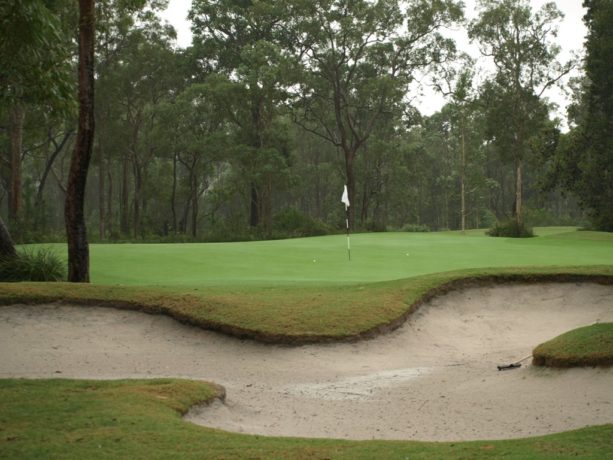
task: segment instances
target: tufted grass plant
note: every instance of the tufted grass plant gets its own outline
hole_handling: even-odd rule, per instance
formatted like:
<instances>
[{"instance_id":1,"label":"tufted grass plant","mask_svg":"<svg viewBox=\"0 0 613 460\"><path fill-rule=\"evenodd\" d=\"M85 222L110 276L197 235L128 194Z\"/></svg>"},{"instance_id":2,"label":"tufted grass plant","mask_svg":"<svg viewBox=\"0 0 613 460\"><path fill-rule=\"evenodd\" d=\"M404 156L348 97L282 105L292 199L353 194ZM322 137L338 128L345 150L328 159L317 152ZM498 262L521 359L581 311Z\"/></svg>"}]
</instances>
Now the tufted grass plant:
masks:
<instances>
[{"instance_id":1,"label":"tufted grass plant","mask_svg":"<svg viewBox=\"0 0 613 460\"><path fill-rule=\"evenodd\" d=\"M58 281L62 281L66 280L66 267L63 261L60 257L53 249L42 247L38 248L20 248L15 257L8 256L0 257L0 281L7 282L33 281L37 282Z\"/></svg>"}]
</instances>

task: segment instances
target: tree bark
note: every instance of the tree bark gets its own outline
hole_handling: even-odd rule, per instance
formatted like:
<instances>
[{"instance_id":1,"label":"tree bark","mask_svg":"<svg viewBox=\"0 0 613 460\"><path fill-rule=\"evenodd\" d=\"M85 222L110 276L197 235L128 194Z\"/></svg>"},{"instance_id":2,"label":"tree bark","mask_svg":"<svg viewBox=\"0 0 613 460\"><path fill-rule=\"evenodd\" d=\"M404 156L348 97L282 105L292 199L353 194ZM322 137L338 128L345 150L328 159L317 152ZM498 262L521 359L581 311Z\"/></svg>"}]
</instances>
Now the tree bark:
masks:
<instances>
[{"instance_id":1,"label":"tree bark","mask_svg":"<svg viewBox=\"0 0 613 460\"><path fill-rule=\"evenodd\" d=\"M76 144L70 167L65 206L65 216L68 246L68 280L72 282L89 282L89 251L84 212L84 203L87 175L92 153L95 123L94 118L94 67L95 19L95 0L79 0L79 60L78 75L79 89L78 93L79 101L79 121Z\"/></svg>"},{"instance_id":2,"label":"tree bark","mask_svg":"<svg viewBox=\"0 0 613 460\"><path fill-rule=\"evenodd\" d=\"M198 207L199 198L198 195L198 187L196 170L196 160L192 164L191 176L190 181L192 200L192 220L191 227L192 237L195 238L197 234Z\"/></svg>"},{"instance_id":3,"label":"tree bark","mask_svg":"<svg viewBox=\"0 0 613 460\"><path fill-rule=\"evenodd\" d=\"M460 171L461 205L461 230L464 234L466 227L466 214L465 191L465 177L466 161L465 142L465 138L464 123L462 120L461 133L461 158Z\"/></svg>"},{"instance_id":4,"label":"tree bark","mask_svg":"<svg viewBox=\"0 0 613 460\"><path fill-rule=\"evenodd\" d=\"M250 227L255 228L259 226L260 221L259 208L260 208L259 203L259 194L255 184L251 184L250 212Z\"/></svg>"},{"instance_id":5,"label":"tree bark","mask_svg":"<svg viewBox=\"0 0 613 460\"><path fill-rule=\"evenodd\" d=\"M177 224L176 200L177 182L177 154L173 154L173 177L171 199L171 206L172 220L172 230L175 235L178 231Z\"/></svg>"},{"instance_id":6,"label":"tree bark","mask_svg":"<svg viewBox=\"0 0 613 460\"><path fill-rule=\"evenodd\" d=\"M134 238L138 238L140 236L141 230L140 226L141 222L141 211L142 189L142 173L141 168L138 162L135 157L133 163L134 185L133 211L133 232Z\"/></svg>"},{"instance_id":7,"label":"tree bark","mask_svg":"<svg viewBox=\"0 0 613 460\"><path fill-rule=\"evenodd\" d=\"M37 191L36 198L36 203L37 207L42 206L43 200L43 194L46 183L46 181L55 161L59 155L62 151L68 140L74 131L71 129L66 131L62 140L58 146L53 139L52 142L54 143L55 149L45 164L45 168L41 177Z\"/></svg>"},{"instance_id":8,"label":"tree bark","mask_svg":"<svg viewBox=\"0 0 613 460\"><path fill-rule=\"evenodd\" d=\"M112 164L110 158L108 160L108 165L109 167L107 172L108 192L107 198L106 225L106 232L112 239L113 235L113 223L114 225L113 216L113 209L112 205L113 201L113 185Z\"/></svg>"},{"instance_id":9,"label":"tree bark","mask_svg":"<svg viewBox=\"0 0 613 460\"><path fill-rule=\"evenodd\" d=\"M129 234L129 160L126 154L122 162L122 182L121 189L120 212L120 231L124 236Z\"/></svg>"},{"instance_id":10,"label":"tree bark","mask_svg":"<svg viewBox=\"0 0 613 460\"><path fill-rule=\"evenodd\" d=\"M102 146L99 143L98 148L99 159L98 170L98 196L99 218L99 236L100 240L105 240L106 230L105 225L106 221L105 210L106 210L105 199L105 174L106 176L104 161L104 154Z\"/></svg>"},{"instance_id":11,"label":"tree bark","mask_svg":"<svg viewBox=\"0 0 613 460\"><path fill-rule=\"evenodd\" d=\"M16 257L17 255L11 236L1 217L0 218L0 257L10 257L8 258Z\"/></svg>"},{"instance_id":12,"label":"tree bark","mask_svg":"<svg viewBox=\"0 0 613 460\"><path fill-rule=\"evenodd\" d=\"M21 168L22 164L22 153L23 129L25 117L25 112L23 107L18 101L11 106L9 115L10 133L10 164L11 168L10 185L9 191L10 195L8 213L10 221L17 222L20 218L22 203L22 172Z\"/></svg>"},{"instance_id":13,"label":"tree bark","mask_svg":"<svg viewBox=\"0 0 613 460\"><path fill-rule=\"evenodd\" d=\"M349 226L352 231L354 229L355 213L356 185L354 170L354 166L355 152L349 150L345 150L345 156L346 176L349 200L350 201L350 205L348 209L348 214Z\"/></svg>"},{"instance_id":14,"label":"tree bark","mask_svg":"<svg viewBox=\"0 0 613 460\"><path fill-rule=\"evenodd\" d=\"M523 163L521 159L517 159L516 166L516 198L515 205L516 221L519 228L523 227L523 218L522 205L523 207L522 198L522 181Z\"/></svg>"}]
</instances>

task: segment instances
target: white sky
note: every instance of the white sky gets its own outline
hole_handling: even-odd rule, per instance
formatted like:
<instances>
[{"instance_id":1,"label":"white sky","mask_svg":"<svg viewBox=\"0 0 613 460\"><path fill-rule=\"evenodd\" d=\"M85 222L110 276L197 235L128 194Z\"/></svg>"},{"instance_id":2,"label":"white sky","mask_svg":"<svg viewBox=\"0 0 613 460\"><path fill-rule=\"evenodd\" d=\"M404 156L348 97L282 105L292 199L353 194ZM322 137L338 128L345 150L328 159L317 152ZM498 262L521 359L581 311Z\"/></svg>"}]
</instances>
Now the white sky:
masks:
<instances>
[{"instance_id":1,"label":"white sky","mask_svg":"<svg viewBox=\"0 0 613 460\"><path fill-rule=\"evenodd\" d=\"M560 57L562 61L568 60L574 53L581 52L586 32L582 19L584 12L582 5L582 0L554 0L559 10L563 12L565 16L559 27L558 42L562 49ZM177 32L177 47L188 47L191 43L191 37L190 22L186 19L192 1L187 0L169 0L169 5L166 11L161 13L161 17L174 26ZM423 114L429 115L439 109L444 103L443 97L425 87L423 96L417 98L414 103ZM465 31L461 30L452 33L458 44L458 48L467 52L477 58L479 53L477 48L469 43ZM558 113L559 118L565 119L565 107L567 103L565 95L559 90L553 89L546 95L560 106ZM474 11L476 0L464 0L466 16L471 20L475 15ZM538 9L549 0L530 0L533 9Z\"/></svg>"}]
</instances>

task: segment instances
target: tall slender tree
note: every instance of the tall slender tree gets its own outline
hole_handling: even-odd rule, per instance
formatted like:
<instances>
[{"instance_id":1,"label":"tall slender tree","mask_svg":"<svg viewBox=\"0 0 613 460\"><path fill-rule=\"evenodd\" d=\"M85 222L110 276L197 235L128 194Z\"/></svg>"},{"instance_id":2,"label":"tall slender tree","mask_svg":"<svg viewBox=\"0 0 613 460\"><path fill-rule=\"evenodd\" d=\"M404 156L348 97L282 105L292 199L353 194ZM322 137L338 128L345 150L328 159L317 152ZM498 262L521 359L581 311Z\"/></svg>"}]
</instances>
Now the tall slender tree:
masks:
<instances>
[{"instance_id":1,"label":"tall slender tree","mask_svg":"<svg viewBox=\"0 0 613 460\"><path fill-rule=\"evenodd\" d=\"M76 144L70 167L65 206L65 218L68 246L68 280L72 282L89 282L89 250L84 211L86 181L93 148L94 130L94 77L95 13L95 0L79 0L79 68L78 75L79 89L78 93L79 105L79 120Z\"/></svg>"},{"instance_id":2,"label":"tall slender tree","mask_svg":"<svg viewBox=\"0 0 613 460\"><path fill-rule=\"evenodd\" d=\"M296 20L297 36L301 38L300 46L295 49L302 67L297 96L298 115L296 119L303 127L335 145L343 153L349 198L352 204L356 202L356 180L354 168L356 157L366 144L379 120L404 98L410 84L425 71L449 58L455 50L454 44L439 33L439 29L462 19L462 8L452 0L436 1L414 0L400 3L394 0L320 0L304 3ZM349 222L353 227L355 208L353 204L349 209Z\"/></svg>"},{"instance_id":3,"label":"tall slender tree","mask_svg":"<svg viewBox=\"0 0 613 460\"><path fill-rule=\"evenodd\" d=\"M578 88L577 100L569 115L576 126L565 137L557 154L556 165L557 182L575 194L588 212L594 226L600 230L613 231L613 138L611 134L613 130L613 51L613 2L606 0L584 0L584 6L588 9L584 21L588 29L586 44L585 72L586 77Z\"/></svg>"},{"instance_id":4,"label":"tall slender tree","mask_svg":"<svg viewBox=\"0 0 613 460\"><path fill-rule=\"evenodd\" d=\"M490 134L503 156L511 159L515 167L515 204L514 211L516 222L519 228L523 227L523 180L525 160L529 152L530 138L537 135L548 112L542 103L545 92L571 70L573 63L561 64L557 59L560 49L554 40L557 34L557 24L563 16L554 3L548 3L534 13L527 0L479 0L480 14L469 26L469 36L478 42L482 54L492 60L496 69L495 77L488 84L488 106L490 125Z\"/></svg>"}]
</instances>

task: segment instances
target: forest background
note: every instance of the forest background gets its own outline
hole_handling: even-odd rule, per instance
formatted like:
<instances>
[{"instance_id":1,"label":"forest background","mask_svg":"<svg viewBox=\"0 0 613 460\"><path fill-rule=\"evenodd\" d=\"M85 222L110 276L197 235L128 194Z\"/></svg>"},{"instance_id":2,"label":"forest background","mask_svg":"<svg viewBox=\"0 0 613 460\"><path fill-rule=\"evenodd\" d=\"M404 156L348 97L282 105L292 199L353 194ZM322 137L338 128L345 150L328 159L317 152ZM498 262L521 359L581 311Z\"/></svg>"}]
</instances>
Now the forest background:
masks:
<instances>
[{"instance_id":1,"label":"forest background","mask_svg":"<svg viewBox=\"0 0 613 460\"><path fill-rule=\"evenodd\" d=\"M340 201L344 183L348 185L351 203L349 219L354 231L420 231L493 227L498 221L526 225L578 225L613 231L613 151L608 134L611 130L611 33L607 28L613 9L611 0L585 1L587 34L583 58L562 61L556 30L562 16L553 2L534 10L529 2L518 0L480 1L474 19L465 21L462 4L449 0L428 1L288 0L280 1L194 0L191 5L192 45L176 47L176 31L159 17L167 2L156 0L100 0L96 3L95 140L85 208L90 238L95 241L225 241L317 235L344 231L345 211ZM69 164L76 136L77 6L70 0L33 0L26 2L2 2L0 37L0 210L16 242L64 241L64 205ZM415 107L420 84L427 84L445 99L442 109L426 116ZM462 51L445 30L463 28L482 55L477 62ZM571 98L564 121L548 96L558 86Z\"/></svg>"}]
</instances>

